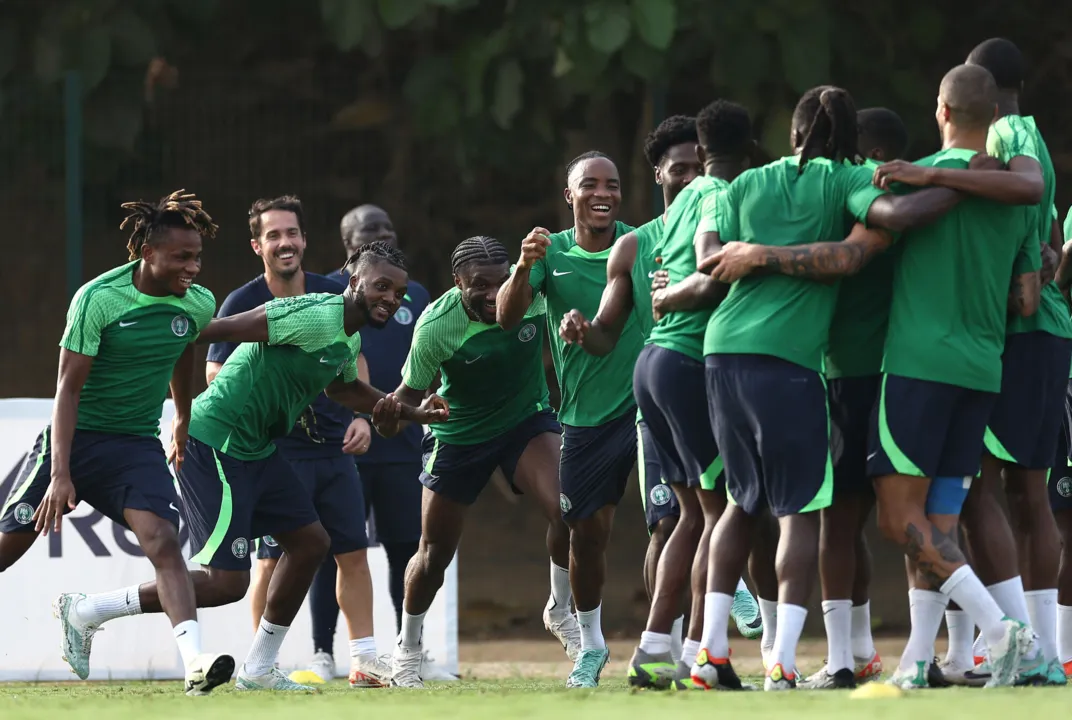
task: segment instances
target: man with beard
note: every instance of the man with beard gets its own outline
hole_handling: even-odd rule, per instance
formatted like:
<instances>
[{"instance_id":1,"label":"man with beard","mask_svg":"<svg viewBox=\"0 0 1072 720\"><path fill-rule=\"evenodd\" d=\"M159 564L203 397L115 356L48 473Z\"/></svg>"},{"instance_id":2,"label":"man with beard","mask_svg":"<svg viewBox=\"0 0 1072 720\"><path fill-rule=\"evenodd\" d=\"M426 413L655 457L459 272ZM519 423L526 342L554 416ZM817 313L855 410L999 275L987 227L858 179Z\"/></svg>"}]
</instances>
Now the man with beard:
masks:
<instances>
[{"instance_id":1,"label":"man with beard","mask_svg":"<svg viewBox=\"0 0 1072 720\"><path fill-rule=\"evenodd\" d=\"M644 332L635 314L629 315L613 351L598 357L571 346L555 334L550 342L562 398L559 415L563 426L560 468L560 510L570 530L570 580L581 631L581 649L567 683L567 687L596 687L609 655L600 627L601 596L605 577L605 554L615 512L636 459L635 403L632 386L633 367L644 342ZM497 321L505 330L518 326L538 292L546 298L548 315L558 318L576 309L586 317L595 317L607 282L607 263L614 243L633 228L616 220L621 200L620 177L614 162L602 153L590 150L568 163L565 201L574 214L574 227L555 234L537 226L523 241L520 261L498 293Z\"/></svg>"},{"instance_id":2,"label":"man with beard","mask_svg":"<svg viewBox=\"0 0 1072 720\"><path fill-rule=\"evenodd\" d=\"M562 520L558 500L558 466L561 429L550 406L543 366L543 345L547 320L544 300L537 297L525 314L520 331L506 330L495 324L496 294L509 275L509 254L497 240L483 236L466 239L456 247L451 258L455 287L436 300L419 319L397 396L402 402L419 403L439 373L442 377L441 393L452 409L450 421L433 428L424 438L422 534L419 547L407 570L401 631L392 662L393 685L421 689L423 620L456 552L466 513L498 466L515 492L531 495L549 521L546 543L552 564L552 588L544 619L573 660L580 650L577 623L570 611L569 574L554 572L569 563L569 531Z\"/></svg>"}]
</instances>

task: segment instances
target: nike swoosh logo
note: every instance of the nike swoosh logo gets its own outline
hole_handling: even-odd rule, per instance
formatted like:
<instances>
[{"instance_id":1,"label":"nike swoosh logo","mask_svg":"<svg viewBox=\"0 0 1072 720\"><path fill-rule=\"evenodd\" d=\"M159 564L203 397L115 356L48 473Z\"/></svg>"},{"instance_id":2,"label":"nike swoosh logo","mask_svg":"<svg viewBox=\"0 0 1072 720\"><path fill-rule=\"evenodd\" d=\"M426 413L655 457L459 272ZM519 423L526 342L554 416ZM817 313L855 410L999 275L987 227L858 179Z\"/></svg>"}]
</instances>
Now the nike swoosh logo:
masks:
<instances>
[{"instance_id":1,"label":"nike swoosh logo","mask_svg":"<svg viewBox=\"0 0 1072 720\"><path fill-rule=\"evenodd\" d=\"M877 454L877 451L870 453L866 458L867 462L874 458Z\"/></svg>"},{"instance_id":2,"label":"nike swoosh logo","mask_svg":"<svg viewBox=\"0 0 1072 720\"><path fill-rule=\"evenodd\" d=\"M650 279L654 279L655 275L655 272L653 271L648 273L648 278Z\"/></svg>"},{"instance_id":3,"label":"nike swoosh logo","mask_svg":"<svg viewBox=\"0 0 1072 720\"><path fill-rule=\"evenodd\" d=\"M188 631L182 631L182 632L176 635L176 639L183 636L187 634Z\"/></svg>"},{"instance_id":4,"label":"nike swoosh logo","mask_svg":"<svg viewBox=\"0 0 1072 720\"><path fill-rule=\"evenodd\" d=\"M174 503L169 503L169 508L177 512L179 512L179 510L175 505Z\"/></svg>"},{"instance_id":5,"label":"nike swoosh logo","mask_svg":"<svg viewBox=\"0 0 1072 720\"><path fill-rule=\"evenodd\" d=\"M274 635L274 631L272 631L265 629L264 631L268 634Z\"/></svg>"},{"instance_id":6,"label":"nike swoosh logo","mask_svg":"<svg viewBox=\"0 0 1072 720\"><path fill-rule=\"evenodd\" d=\"M138 323L136 322L138 321L134 321L126 322L120 321L119 323L119 327L123 328L132 326Z\"/></svg>"},{"instance_id":7,"label":"nike swoosh logo","mask_svg":"<svg viewBox=\"0 0 1072 720\"><path fill-rule=\"evenodd\" d=\"M331 360L329 358L325 357L321 357L319 361L324 364L333 364Z\"/></svg>"},{"instance_id":8,"label":"nike swoosh logo","mask_svg":"<svg viewBox=\"0 0 1072 720\"><path fill-rule=\"evenodd\" d=\"M468 365L474 363L483 357L481 355L474 358L471 360L466 360L464 363Z\"/></svg>"},{"instance_id":9,"label":"nike swoosh logo","mask_svg":"<svg viewBox=\"0 0 1072 720\"><path fill-rule=\"evenodd\" d=\"M553 276L557 277L567 275L572 273L573 271L560 272L556 270L553 270Z\"/></svg>"},{"instance_id":10,"label":"nike swoosh logo","mask_svg":"<svg viewBox=\"0 0 1072 720\"><path fill-rule=\"evenodd\" d=\"M746 628L747 627L751 629L756 629L762 626L762 615L757 615L752 621L746 624Z\"/></svg>"}]
</instances>

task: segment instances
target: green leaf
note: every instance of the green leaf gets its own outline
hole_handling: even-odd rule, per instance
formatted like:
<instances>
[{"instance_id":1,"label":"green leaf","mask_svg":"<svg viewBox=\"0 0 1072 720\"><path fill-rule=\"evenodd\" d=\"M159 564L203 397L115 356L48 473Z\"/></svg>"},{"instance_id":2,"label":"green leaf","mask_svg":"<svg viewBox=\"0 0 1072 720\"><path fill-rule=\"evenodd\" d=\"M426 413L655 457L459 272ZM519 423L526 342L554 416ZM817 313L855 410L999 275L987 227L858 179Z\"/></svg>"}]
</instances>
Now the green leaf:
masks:
<instances>
[{"instance_id":1,"label":"green leaf","mask_svg":"<svg viewBox=\"0 0 1072 720\"><path fill-rule=\"evenodd\" d=\"M157 46L153 28L134 12L124 10L110 20L110 28L114 60L117 64L125 66L139 66L146 65L157 55Z\"/></svg>"},{"instance_id":2,"label":"green leaf","mask_svg":"<svg viewBox=\"0 0 1072 720\"><path fill-rule=\"evenodd\" d=\"M620 49L629 38L631 26L629 13L627 9L617 4L601 3L594 3L584 6L584 13L586 24L586 36L591 47L604 54L609 55Z\"/></svg>"},{"instance_id":3,"label":"green leaf","mask_svg":"<svg viewBox=\"0 0 1072 720\"><path fill-rule=\"evenodd\" d=\"M675 0L633 0L632 4L633 16L633 22L641 38L651 47L661 50L667 49L672 41L676 27L676 11Z\"/></svg>"},{"instance_id":4,"label":"green leaf","mask_svg":"<svg viewBox=\"0 0 1072 720\"><path fill-rule=\"evenodd\" d=\"M338 49L343 52L349 52L360 45L369 26L375 23L372 6L369 0L321 0L321 13L327 34Z\"/></svg>"},{"instance_id":5,"label":"green leaf","mask_svg":"<svg viewBox=\"0 0 1072 720\"><path fill-rule=\"evenodd\" d=\"M496 75L493 104L490 109L490 114L498 126L504 129L508 129L513 119L521 108L522 102L522 92L523 74L519 64L516 60L509 60L498 67Z\"/></svg>"},{"instance_id":6,"label":"green leaf","mask_svg":"<svg viewBox=\"0 0 1072 720\"><path fill-rule=\"evenodd\" d=\"M471 117L478 115L484 108L484 82L488 66L492 60L504 52L507 45L507 34L505 28L500 28L487 38L472 41L457 54L457 71L463 82L465 98L465 115Z\"/></svg>"},{"instance_id":7,"label":"green leaf","mask_svg":"<svg viewBox=\"0 0 1072 720\"><path fill-rule=\"evenodd\" d=\"M391 29L399 29L404 27L414 20L424 8L425 0L378 0L380 16L386 28Z\"/></svg>"},{"instance_id":8,"label":"green leaf","mask_svg":"<svg viewBox=\"0 0 1072 720\"><path fill-rule=\"evenodd\" d=\"M665 64L665 56L647 44L634 42L626 45L622 53L623 66L632 74L644 80L652 80L664 72Z\"/></svg>"}]
</instances>

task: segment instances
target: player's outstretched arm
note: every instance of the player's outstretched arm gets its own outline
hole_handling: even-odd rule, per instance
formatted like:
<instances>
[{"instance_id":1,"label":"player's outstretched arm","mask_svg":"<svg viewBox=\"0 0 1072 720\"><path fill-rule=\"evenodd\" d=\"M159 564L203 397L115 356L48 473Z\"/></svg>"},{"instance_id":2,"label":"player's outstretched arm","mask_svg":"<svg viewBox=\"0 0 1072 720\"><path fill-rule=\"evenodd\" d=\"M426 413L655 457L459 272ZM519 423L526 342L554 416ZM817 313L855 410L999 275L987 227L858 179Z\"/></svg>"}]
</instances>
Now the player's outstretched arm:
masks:
<instances>
[{"instance_id":1,"label":"player's outstretched arm","mask_svg":"<svg viewBox=\"0 0 1072 720\"><path fill-rule=\"evenodd\" d=\"M541 264L550 243L550 231L540 227L535 227L522 242L521 256L510 277L501 287L496 298L496 322L505 329L512 329L520 323L533 300L534 284L542 283L542 271L533 273L534 267Z\"/></svg>"},{"instance_id":2,"label":"player's outstretched arm","mask_svg":"<svg viewBox=\"0 0 1072 720\"><path fill-rule=\"evenodd\" d=\"M57 386L51 421L51 481L45 496L34 514L36 532L59 531L63 514L67 509L73 510L77 503L76 494L70 474L70 452L77 421L80 395L95 358L61 348L59 362Z\"/></svg>"},{"instance_id":3,"label":"player's outstretched arm","mask_svg":"<svg viewBox=\"0 0 1072 720\"><path fill-rule=\"evenodd\" d=\"M1026 156L1016 156L1009 161L1007 170L999 169L1002 163L994 158L989 159L998 166L989 165L986 154L980 154L981 159L966 169L939 167L921 167L900 159L884 164L875 169L874 184L886 190L893 181L916 186L936 186L957 190L1010 205L1035 205L1041 201L1044 193L1044 183L1041 166L1036 159Z\"/></svg>"},{"instance_id":4,"label":"player's outstretched arm","mask_svg":"<svg viewBox=\"0 0 1072 720\"><path fill-rule=\"evenodd\" d=\"M634 309L632 272L636 260L637 240L635 233L629 232L614 243L607 265L607 284L602 294L600 305L594 321L585 324L583 332L576 336L566 325L572 313L563 318L560 334L567 343L577 342L589 353L596 356L604 356L613 351L630 314Z\"/></svg>"},{"instance_id":5,"label":"player's outstretched arm","mask_svg":"<svg viewBox=\"0 0 1072 720\"><path fill-rule=\"evenodd\" d=\"M945 188L932 188L904 195L885 194L875 199L869 207L866 218L869 226L900 232L927 225L942 217L956 206L963 198L962 193Z\"/></svg>"},{"instance_id":6,"label":"player's outstretched arm","mask_svg":"<svg viewBox=\"0 0 1072 720\"><path fill-rule=\"evenodd\" d=\"M268 321L264 305L251 310L226 317L213 319L199 335L197 339L198 344L221 342L241 343L246 342L269 342Z\"/></svg>"},{"instance_id":7,"label":"player's outstretched arm","mask_svg":"<svg viewBox=\"0 0 1072 720\"><path fill-rule=\"evenodd\" d=\"M1039 305L1041 288L1040 275L1038 271L1033 271L1013 276L1008 298L1008 310L1010 315L1017 315L1023 317L1029 317L1035 314Z\"/></svg>"},{"instance_id":8,"label":"player's outstretched arm","mask_svg":"<svg viewBox=\"0 0 1072 720\"><path fill-rule=\"evenodd\" d=\"M373 415L373 425L380 431L380 427L377 423L377 414L383 415L385 405L391 413L397 413L397 419L422 424L428 424L446 421L449 414L446 404L439 396L432 395L416 407L400 402L394 394L386 394L358 379L348 382L337 378L324 390L330 398L356 412Z\"/></svg>"},{"instance_id":9,"label":"player's outstretched arm","mask_svg":"<svg viewBox=\"0 0 1072 720\"><path fill-rule=\"evenodd\" d=\"M709 259L712 277L724 283L731 282L756 272L769 272L827 282L858 273L869 261L892 245L892 236L886 231L868 228L858 222L845 240L838 242L826 242L784 247L775 247L735 242L727 243L724 248Z\"/></svg>"}]
</instances>

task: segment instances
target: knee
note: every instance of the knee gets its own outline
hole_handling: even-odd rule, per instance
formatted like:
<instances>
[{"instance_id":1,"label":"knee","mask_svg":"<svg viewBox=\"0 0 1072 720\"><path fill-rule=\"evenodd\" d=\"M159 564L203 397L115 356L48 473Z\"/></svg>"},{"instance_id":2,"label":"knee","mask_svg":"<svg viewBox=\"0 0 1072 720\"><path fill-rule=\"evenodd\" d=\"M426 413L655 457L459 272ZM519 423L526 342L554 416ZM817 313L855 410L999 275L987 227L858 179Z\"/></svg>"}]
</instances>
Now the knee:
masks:
<instances>
[{"instance_id":1,"label":"knee","mask_svg":"<svg viewBox=\"0 0 1072 720\"><path fill-rule=\"evenodd\" d=\"M441 543L427 543L422 540L417 552L411 562L416 562L418 567L426 574L438 576L443 574L453 559L455 552L453 548L448 547Z\"/></svg>"},{"instance_id":2,"label":"knee","mask_svg":"<svg viewBox=\"0 0 1072 720\"><path fill-rule=\"evenodd\" d=\"M209 568L207 569L209 584L218 600L218 605L224 605L239 602L245 597L249 586L250 578L248 571L223 571Z\"/></svg>"},{"instance_id":3,"label":"knee","mask_svg":"<svg viewBox=\"0 0 1072 720\"><path fill-rule=\"evenodd\" d=\"M177 529L168 521L161 518L140 531L138 535L138 541L142 550L155 567L167 566L177 564L185 566Z\"/></svg>"},{"instance_id":4,"label":"knee","mask_svg":"<svg viewBox=\"0 0 1072 720\"><path fill-rule=\"evenodd\" d=\"M570 527L570 543L571 553L585 555L602 552L605 548L606 542L606 535L598 518L594 517L578 521Z\"/></svg>"},{"instance_id":5,"label":"knee","mask_svg":"<svg viewBox=\"0 0 1072 720\"><path fill-rule=\"evenodd\" d=\"M364 548L351 552L342 554L335 557L339 572L348 576L363 575L370 575L367 558L367 552Z\"/></svg>"}]
</instances>

